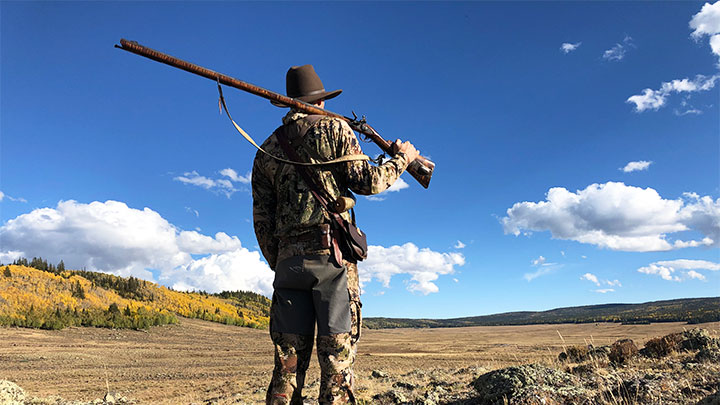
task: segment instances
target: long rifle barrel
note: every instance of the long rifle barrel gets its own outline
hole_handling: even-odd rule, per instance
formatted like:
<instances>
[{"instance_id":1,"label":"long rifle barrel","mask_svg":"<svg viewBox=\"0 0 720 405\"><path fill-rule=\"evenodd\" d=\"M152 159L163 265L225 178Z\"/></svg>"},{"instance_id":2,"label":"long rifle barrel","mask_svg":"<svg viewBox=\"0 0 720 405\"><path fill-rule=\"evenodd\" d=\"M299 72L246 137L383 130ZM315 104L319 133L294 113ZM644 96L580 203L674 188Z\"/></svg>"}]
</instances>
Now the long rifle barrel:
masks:
<instances>
[{"instance_id":1,"label":"long rifle barrel","mask_svg":"<svg viewBox=\"0 0 720 405\"><path fill-rule=\"evenodd\" d=\"M120 44L115 47L207 78L225 85L239 89L267 99L310 114L319 114L346 120L353 130L363 134L379 146L385 153L393 154L392 144L383 138L369 125L365 121L347 117L318 107L314 105L292 98L283 95L191 63L141 45L136 42L121 39ZM423 187L428 188L434 169L435 164L421 155L408 166L407 170Z\"/></svg>"}]
</instances>

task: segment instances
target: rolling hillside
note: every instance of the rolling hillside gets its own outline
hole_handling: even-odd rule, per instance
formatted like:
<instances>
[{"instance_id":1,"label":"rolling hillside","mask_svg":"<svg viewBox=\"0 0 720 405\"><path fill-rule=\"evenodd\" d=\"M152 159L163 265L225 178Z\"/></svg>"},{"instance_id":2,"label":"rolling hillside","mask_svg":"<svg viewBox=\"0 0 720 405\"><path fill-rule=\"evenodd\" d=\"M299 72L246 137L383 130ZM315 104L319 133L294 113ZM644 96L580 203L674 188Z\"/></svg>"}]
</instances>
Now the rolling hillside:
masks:
<instances>
[{"instance_id":1,"label":"rolling hillside","mask_svg":"<svg viewBox=\"0 0 720 405\"><path fill-rule=\"evenodd\" d=\"M177 322L177 315L233 325L261 328L268 327L270 301L265 297L251 292L226 292L215 294L178 292L159 285L132 277L124 278L102 273L83 271L60 270L53 266L45 266L43 270L23 265L11 265L0 268L0 325L35 327L47 329L59 329L69 326L93 326L123 328L146 328L150 326ZM32 261L33 266L43 268L42 262Z\"/></svg>"},{"instance_id":2,"label":"rolling hillside","mask_svg":"<svg viewBox=\"0 0 720 405\"><path fill-rule=\"evenodd\" d=\"M562 308L539 312L522 311L472 317L443 319L365 318L364 323L367 328L403 328L407 327L418 328L511 325L566 323L614 322L631 323L672 322L682 321L692 323L712 322L720 320L720 297L681 299L650 302L638 304L607 304Z\"/></svg>"},{"instance_id":3,"label":"rolling hillside","mask_svg":"<svg viewBox=\"0 0 720 405\"><path fill-rule=\"evenodd\" d=\"M49 265L41 259L35 258L31 261L22 258L13 265L0 266L0 326L4 325L53 329L59 329L69 326L92 326L122 328L146 328L150 326L175 323L179 316L254 328L266 328L269 323L270 300L256 293L240 291L215 294L178 292L157 284L132 277L124 278L104 273L64 269L62 261L57 266ZM443 319L365 318L364 326L371 329L394 328L422 328L600 322L640 323L681 321L691 323L720 321L720 297L658 301L638 304L608 304L563 308L537 312L523 311L471 317Z\"/></svg>"}]
</instances>

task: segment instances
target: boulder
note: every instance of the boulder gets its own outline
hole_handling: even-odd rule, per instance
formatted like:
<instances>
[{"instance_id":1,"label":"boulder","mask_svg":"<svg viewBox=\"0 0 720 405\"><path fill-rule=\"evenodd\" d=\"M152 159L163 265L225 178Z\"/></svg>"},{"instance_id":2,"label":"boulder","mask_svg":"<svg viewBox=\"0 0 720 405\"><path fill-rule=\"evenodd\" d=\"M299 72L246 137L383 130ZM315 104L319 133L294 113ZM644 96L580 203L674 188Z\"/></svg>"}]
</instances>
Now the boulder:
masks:
<instances>
[{"instance_id":1,"label":"boulder","mask_svg":"<svg viewBox=\"0 0 720 405\"><path fill-rule=\"evenodd\" d=\"M6 380L0 380L0 404L9 405L21 405L25 403L26 395L24 390L20 387L14 383Z\"/></svg>"},{"instance_id":2,"label":"boulder","mask_svg":"<svg viewBox=\"0 0 720 405\"><path fill-rule=\"evenodd\" d=\"M586 390L582 388L578 379L573 375L537 364L529 364L496 370L482 375L473 381L472 385L479 394L477 398L482 404L528 404L543 403L548 405L552 404L573 403L580 401L587 396Z\"/></svg>"},{"instance_id":3,"label":"boulder","mask_svg":"<svg viewBox=\"0 0 720 405\"><path fill-rule=\"evenodd\" d=\"M636 356L640 352L634 342L630 339L621 339L612 344L608 357L610 361L617 365L621 365L626 363L632 358Z\"/></svg>"},{"instance_id":4,"label":"boulder","mask_svg":"<svg viewBox=\"0 0 720 405\"><path fill-rule=\"evenodd\" d=\"M654 338L647 341L644 348L639 352L647 357L660 358L665 357L680 350L682 347L681 343L685 340L684 333L680 332L667 335L663 337Z\"/></svg>"}]
</instances>

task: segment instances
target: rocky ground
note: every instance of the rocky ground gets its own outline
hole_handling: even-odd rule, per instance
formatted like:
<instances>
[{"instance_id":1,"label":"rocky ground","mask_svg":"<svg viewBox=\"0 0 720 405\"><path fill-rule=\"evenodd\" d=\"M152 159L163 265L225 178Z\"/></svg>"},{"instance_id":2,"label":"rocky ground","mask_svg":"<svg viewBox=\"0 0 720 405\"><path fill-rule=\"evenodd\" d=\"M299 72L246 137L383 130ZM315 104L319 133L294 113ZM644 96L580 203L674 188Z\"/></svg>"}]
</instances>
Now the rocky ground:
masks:
<instances>
[{"instance_id":1,"label":"rocky ground","mask_svg":"<svg viewBox=\"0 0 720 405\"><path fill-rule=\"evenodd\" d=\"M720 404L720 340L704 329L694 329L649 340L641 350L631 339L621 339L610 345L596 347L592 345L567 347L558 357L557 363L553 368L536 363L509 367L487 372L483 369L441 370L437 369L426 372L415 371L404 375L391 376L381 371L373 372L373 377L391 384L392 388L373 396L372 404L422 404L426 405L497 404Z\"/></svg>"}]
</instances>

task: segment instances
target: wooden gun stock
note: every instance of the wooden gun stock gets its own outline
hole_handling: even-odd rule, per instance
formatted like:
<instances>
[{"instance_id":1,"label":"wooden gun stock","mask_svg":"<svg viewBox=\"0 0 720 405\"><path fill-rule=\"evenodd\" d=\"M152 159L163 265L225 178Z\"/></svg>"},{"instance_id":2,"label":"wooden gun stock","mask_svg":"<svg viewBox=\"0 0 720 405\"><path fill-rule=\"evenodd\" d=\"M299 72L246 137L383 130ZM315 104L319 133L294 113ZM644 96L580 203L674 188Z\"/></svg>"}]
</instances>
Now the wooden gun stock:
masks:
<instances>
[{"instance_id":1,"label":"wooden gun stock","mask_svg":"<svg viewBox=\"0 0 720 405\"><path fill-rule=\"evenodd\" d=\"M379 146L384 152L392 155L391 143L384 139L371 127L363 121L347 117L299 100L285 96L206 68L202 67L141 45L137 42L121 39L120 44L115 47L186 71L207 78L225 85L239 89L264 98L310 114L317 114L329 116L345 120L353 130L363 134ZM407 170L423 187L428 188L436 164L426 158L419 156L408 166Z\"/></svg>"}]
</instances>

